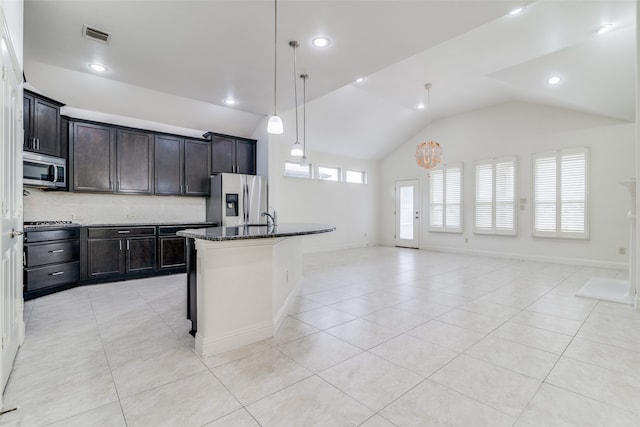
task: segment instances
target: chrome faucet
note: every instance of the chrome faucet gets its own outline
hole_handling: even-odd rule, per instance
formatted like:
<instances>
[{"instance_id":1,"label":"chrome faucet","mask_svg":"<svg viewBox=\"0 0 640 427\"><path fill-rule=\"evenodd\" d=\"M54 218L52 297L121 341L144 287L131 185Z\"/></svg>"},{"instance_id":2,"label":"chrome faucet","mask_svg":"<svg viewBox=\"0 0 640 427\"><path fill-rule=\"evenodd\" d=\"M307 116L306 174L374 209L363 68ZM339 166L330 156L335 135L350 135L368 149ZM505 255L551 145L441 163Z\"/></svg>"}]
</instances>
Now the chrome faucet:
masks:
<instances>
[{"instance_id":1,"label":"chrome faucet","mask_svg":"<svg viewBox=\"0 0 640 427\"><path fill-rule=\"evenodd\" d=\"M260 215L268 217L267 218L267 226L277 226L277 213L274 208L273 215L268 212L264 212Z\"/></svg>"}]
</instances>

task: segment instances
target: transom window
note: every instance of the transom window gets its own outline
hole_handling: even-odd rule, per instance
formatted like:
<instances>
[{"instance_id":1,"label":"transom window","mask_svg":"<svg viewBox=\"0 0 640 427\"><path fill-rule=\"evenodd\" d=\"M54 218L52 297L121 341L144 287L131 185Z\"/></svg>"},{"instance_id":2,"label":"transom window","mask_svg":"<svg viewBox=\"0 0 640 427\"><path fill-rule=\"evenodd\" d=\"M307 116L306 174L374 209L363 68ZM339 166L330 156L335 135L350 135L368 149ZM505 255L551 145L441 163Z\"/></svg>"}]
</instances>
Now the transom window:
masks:
<instances>
[{"instance_id":1,"label":"transom window","mask_svg":"<svg viewBox=\"0 0 640 427\"><path fill-rule=\"evenodd\" d=\"M300 165L300 163L285 161L285 168L284 175L289 177L302 178L308 179L312 178L312 168L311 164L304 165Z\"/></svg>"},{"instance_id":2,"label":"transom window","mask_svg":"<svg viewBox=\"0 0 640 427\"><path fill-rule=\"evenodd\" d=\"M322 166L318 166L318 179L328 181L340 181L340 168L334 167Z\"/></svg>"},{"instance_id":3,"label":"transom window","mask_svg":"<svg viewBox=\"0 0 640 427\"><path fill-rule=\"evenodd\" d=\"M365 184L366 180L365 172L361 171L350 170L346 170L345 173L345 181L348 183Z\"/></svg>"}]
</instances>

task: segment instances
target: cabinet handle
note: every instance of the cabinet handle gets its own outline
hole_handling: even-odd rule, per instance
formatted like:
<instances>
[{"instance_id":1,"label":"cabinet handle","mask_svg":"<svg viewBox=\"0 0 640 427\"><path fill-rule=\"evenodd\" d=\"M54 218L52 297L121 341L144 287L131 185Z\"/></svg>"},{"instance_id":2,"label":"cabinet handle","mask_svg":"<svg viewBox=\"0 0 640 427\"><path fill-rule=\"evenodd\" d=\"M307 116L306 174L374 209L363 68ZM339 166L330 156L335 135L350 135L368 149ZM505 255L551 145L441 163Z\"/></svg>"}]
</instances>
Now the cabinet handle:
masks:
<instances>
[{"instance_id":1,"label":"cabinet handle","mask_svg":"<svg viewBox=\"0 0 640 427\"><path fill-rule=\"evenodd\" d=\"M35 150L36 148L36 138L32 138L31 148L30 146L30 148Z\"/></svg>"},{"instance_id":2,"label":"cabinet handle","mask_svg":"<svg viewBox=\"0 0 640 427\"><path fill-rule=\"evenodd\" d=\"M120 240L119 243L119 250L122 251L122 240Z\"/></svg>"},{"instance_id":3,"label":"cabinet handle","mask_svg":"<svg viewBox=\"0 0 640 427\"><path fill-rule=\"evenodd\" d=\"M189 193L189 186L190 185L186 184L186 193Z\"/></svg>"},{"instance_id":4,"label":"cabinet handle","mask_svg":"<svg viewBox=\"0 0 640 427\"><path fill-rule=\"evenodd\" d=\"M129 247L130 242L131 241L127 240L126 249L128 252L130 249L130 245Z\"/></svg>"},{"instance_id":5,"label":"cabinet handle","mask_svg":"<svg viewBox=\"0 0 640 427\"><path fill-rule=\"evenodd\" d=\"M40 150L40 140L41 139L37 138L37 149Z\"/></svg>"},{"instance_id":6,"label":"cabinet handle","mask_svg":"<svg viewBox=\"0 0 640 427\"><path fill-rule=\"evenodd\" d=\"M129 234L130 232L130 230L119 230L118 233L121 234Z\"/></svg>"},{"instance_id":7,"label":"cabinet handle","mask_svg":"<svg viewBox=\"0 0 640 427\"><path fill-rule=\"evenodd\" d=\"M65 252L64 251L63 249L57 249L59 250L56 250L48 251L53 254Z\"/></svg>"},{"instance_id":8,"label":"cabinet handle","mask_svg":"<svg viewBox=\"0 0 640 427\"><path fill-rule=\"evenodd\" d=\"M50 273L51 276L56 276L64 274L64 272L62 271L57 271L59 272Z\"/></svg>"}]
</instances>

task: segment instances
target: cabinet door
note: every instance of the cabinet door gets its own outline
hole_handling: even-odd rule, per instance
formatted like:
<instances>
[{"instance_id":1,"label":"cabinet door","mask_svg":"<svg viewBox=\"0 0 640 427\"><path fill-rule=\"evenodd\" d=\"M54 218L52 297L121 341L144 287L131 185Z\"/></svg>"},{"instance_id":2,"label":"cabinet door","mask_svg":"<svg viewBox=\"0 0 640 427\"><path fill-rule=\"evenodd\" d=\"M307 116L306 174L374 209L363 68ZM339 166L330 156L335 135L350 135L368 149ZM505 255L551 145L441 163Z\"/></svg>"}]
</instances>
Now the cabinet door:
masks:
<instances>
[{"instance_id":1,"label":"cabinet door","mask_svg":"<svg viewBox=\"0 0 640 427\"><path fill-rule=\"evenodd\" d=\"M183 147L183 140L179 138L156 135L154 143L154 174L155 194L176 195L182 194L184 190L183 175L184 163L182 145Z\"/></svg>"},{"instance_id":2,"label":"cabinet door","mask_svg":"<svg viewBox=\"0 0 640 427\"><path fill-rule=\"evenodd\" d=\"M184 147L184 161L185 195L204 196L209 195L209 176L210 142L185 140Z\"/></svg>"},{"instance_id":3,"label":"cabinet door","mask_svg":"<svg viewBox=\"0 0 640 427\"><path fill-rule=\"evenodd\" d=\"M244 140L238 139L236 142L236 173L255 175L256 173L256 141L250 140Z\"/></svg>"},{"instance_id":4,"label":"cabinet door","mask_svg":"<svg viewBox=\"0 0 640 427\"><path fill-rule=\"evenodd\" d=\"M159 255L159 270L180 269L184 269L186 266L186 241L185 237L175 236L158 237Z\"/></svg>"},{"instance_id":5,"label":"cabinet door","mask_svg":"<svg viewBox=\"0 0 640 427\"><path fill-rule=\"evenodd\" d=\"M60 111L59 106L36 97L34 98L33 131L33 136L36 140L36 144L35 151L44 154L55 156L60 156Z\"/></svg>"},{"instance_id":6,"label":"cabinet door","mask_svg":"<svg viewBox=\"0 0 640 427\"><path fill-rule=\"evenodd\" d=\"M115 141L113 128L106 126L75 122L72 127L71 143L73 147L71 149L73 169L71 173L72 190L77 191L102 192L113 192L114 188L115 160Z\"/></svg>"},{"instance_id":7,"label":"cabinet door","mask_svg":"<svg viewBox=\"0 0 640 427\"><path fill-rule=\"evenodd\" d=\"M117 166L117 183L116 192L123 193L151 194L153 190L153 138L152 134L140 132L118 129L116 138Z\"/></svg>"},{"instance_id":8,"label":"cabinet door","mask_svg":"<svg viewBox=\"0 0 640 427\"><path fill-rule=\"evenodd\" d=\"M156 251L156 238L155 237L134 237L126 239L126 272L130 273L151 272L155 271Z\"/></svg>"},{"instance_id":9,"label":"cabinet door","mask_svg":"<svg viewBox=\"0 0 640 427\"><path fill-rule=\"evenodd\" d=\"M211 140L211 173L231 173L235 172L235 140L231 138L217 137L213 137Z\"/></svg>"},{"instance_id":10,"label":"cabinet door","mask_svg":"<svg viewBox=\"0 0 640 427\"><path fill-rule=\"evenodd\" d=\"M107 276L113 276L125 273L123 254L123 239L119 238L112 238L110 239L89 239L87 242L87 270L89 278L97 278Z\"/></svg>"},{"instance_id":11,"label":"cabinet door","mask_svg":"<svg viewBox=\"0 0 640 427\"><path fill-rule=\"evenodd\" d=\"M33 133L33 115L34 97L25 93L23 97L23 124L24 134L23 149L31 152L34 148Z\"/></svg>"}]
</instances>

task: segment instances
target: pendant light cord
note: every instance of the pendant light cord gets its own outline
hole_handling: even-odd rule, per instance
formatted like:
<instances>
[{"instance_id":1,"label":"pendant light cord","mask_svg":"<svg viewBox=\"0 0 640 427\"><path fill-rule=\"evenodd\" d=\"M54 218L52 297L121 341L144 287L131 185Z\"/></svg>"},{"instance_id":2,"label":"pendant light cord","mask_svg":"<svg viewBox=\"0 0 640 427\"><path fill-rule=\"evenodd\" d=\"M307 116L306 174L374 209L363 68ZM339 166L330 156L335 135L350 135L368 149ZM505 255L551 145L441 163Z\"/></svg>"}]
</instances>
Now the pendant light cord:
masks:
<instances>
[{"instance_id":1,"label":"pendant light cord","mask_svg":"<svg viewBox=\"0 0 640 427\"><path fill-rule=\"evenodd\" d=\"M294 142L299 142L298 123L298 109L297 86L296 62L296 49L298 46L298 41L291 41L290 44L292 46L294 55L293 56L293 65L294 87L295 110L296 134L296 141Z\"/></svg>"},{"instance_id":2,"label":"pendant light cord","mask_svg":"<svg viewBox=\"0 0 640 427\"><path fill-rule=\"evenodd\" d=\"M306 80L309 76L307 74L303 74L300 76L303 80L303 159L306 155Z\"/></svg>"},{"instance_id":3,"label":"pendant light cord","mask_svg":"<svg viewBox=\"0 0 640 427\"><path fill-rule=\"evenodd\" d=\"M274 0L274 92L273 107L274 115L277 115L276 105L277 89L277 0Z\"/></svg>"}]
</instances>

